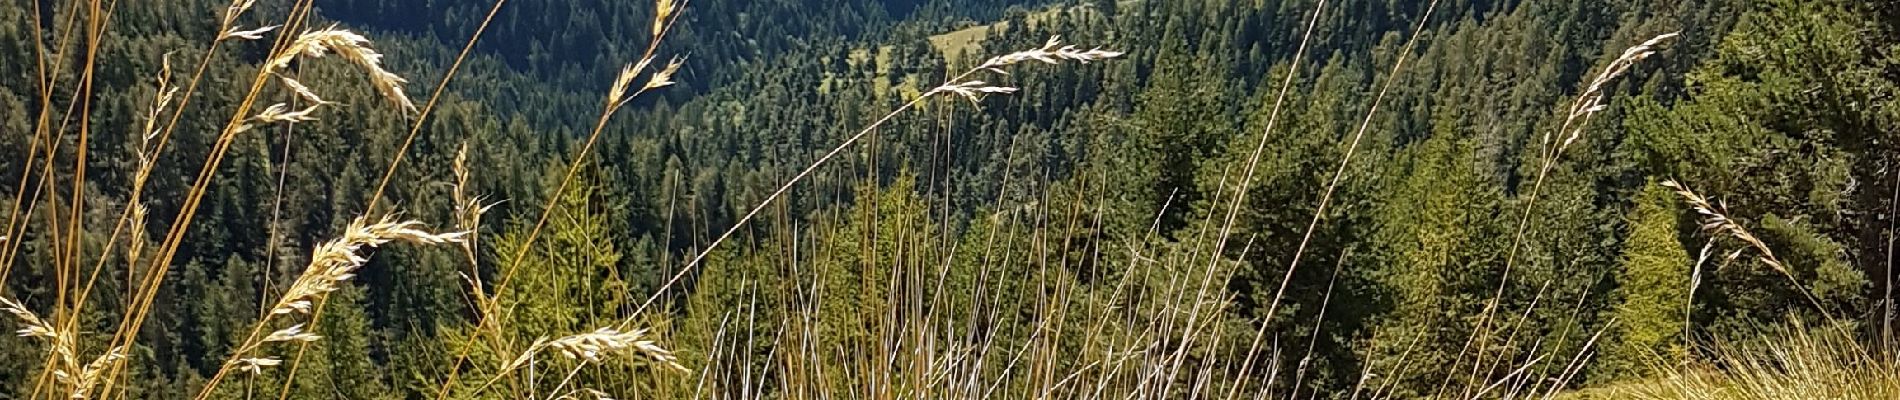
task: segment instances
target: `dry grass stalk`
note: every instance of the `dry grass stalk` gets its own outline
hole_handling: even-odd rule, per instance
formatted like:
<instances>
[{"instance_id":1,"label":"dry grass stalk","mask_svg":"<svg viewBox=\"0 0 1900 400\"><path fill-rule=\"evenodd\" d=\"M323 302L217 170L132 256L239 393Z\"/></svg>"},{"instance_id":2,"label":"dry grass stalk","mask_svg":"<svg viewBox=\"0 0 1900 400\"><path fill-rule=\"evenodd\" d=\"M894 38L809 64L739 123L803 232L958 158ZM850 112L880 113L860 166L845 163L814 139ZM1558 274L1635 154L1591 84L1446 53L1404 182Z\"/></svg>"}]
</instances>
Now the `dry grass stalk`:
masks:
<instances>
[{"instance_id":1,"label":"dry grass stalk","mask_svg":"<svg viewBox=\"0 0 1900 400\"><path fill-rule=\"evenodd\" d=\"M655 38L662 36L675 13L677 12L679 4L672 0L658 0L656 4L655 16L652 29L652 34Z\"/></svg>"},{"instance_id":2,"label":"dry grass stalk","mask_svg":"<svg viewBox=\"0 0 1900 400\"><path fill-rule=\"evenodd\" d=\"M210 179L199 179L185 192L180 213L158 247L157 256L148 263L152 267L127 281L136 280L128 307L110 341L114 347L129 345L136 340L139 331L150 315L153 302L190 225L207 190ZM251 109L266 78L261 70L232 116L218 136L198 176L209 177L214 175ZM185 94L179 106L184 107L212 60L219 40L214 37L211 49L205 53L198 70L184 90ZM226 11L224 24L218 28L222 32L230 29L238 16L253 4L254 0L236 0ZM155 154L162 151L172 131L184 114L179 112L174 114L163 130L158 130L156 148L149 153ZM110 392L124 368L125 362L108 362L109 366L102 379L103 391ZM291 8L284 24L300 23L310 10L309 3L301 3ZM129 259L129 263L140 263L138 259Z\"/></svg>"},{"instance_id":3,"label":"dry grass stalk","mask_svg":"<svg viewBox=\"0 0 1900 400\"><path fill-rule=\"evenodd\" d=\"M274 25L251 29L243 29L236 24L238 18L255 4L255 0L234 0L232 4L227 7L221 21L222 32L213 42L219 42L232 39L253 40L261 39L263 34L273 31L281 26Z\"/></svg>"},{"instance_id":4,"label":"dry grass stalk","mask_svg":"<svg viewBox=\"0 0 1900 400\"><path fill-rule=\"evenodd\" d=\"M994 86L981 80L974 80L966 82L944 85L932 90L926 95L949 94L954 94L965 98L974 104L980 104L981 96L989 94L1011 94L1020 90L1013 87Z\"/></svg>"},{"instance_id":5,"label":"dry grass stalk","mask_svg":"<svg viewBox=\"0 0 1900 400\"><path fill-rule=\"evenodd\" d=\"M267 368L281 364L282 360L272 357L249 357L252 353L265 344L294 342L307 343L321 340L320 336L304 331L302 323L274 331L262 338L258 336L274 317L281 315L310 314L315 301L338 289L340 284L354 277L354 272L368 260L360 254L364 247L377 247L391 242L400 241L429 245L459 243L466 232L432 233L420 229L421 223L414 221L399 221L386 217L373 224L360 216L350 224L343 237L326 243L314 250L309 266L259 321L250 335L202 388L196 398L206 399L231 369L256 374Z\"/></svg>"},{"instance_id":6,"label":"dry grass stalk","mask_svg":"<svg viewBox=\"0 0 1900 400\"><path fill-rule=\"evenodd\" d=\"M312 115L320 105L314 105L298 110L291 110L285 103L277 103L269 106L263 111L251 118L258 123L265 124L283 122L303 122L314 121L317 119Z\"/></svg>"},{"instance_id":7,"label":"dry grass stalk","mask_svg":"<svg viewBox=\"0 0 1900 400\"><path fill-rule=\"evenodd\" d=\"M69 399L90 399L91 389L99 383L101 374L111 364L125 357L123 346L115 347L98 356L90 363L80 364L76 348L76 335L44 320L19 302L0 296L0 310L13 315L24 327L16 331L19 336L44 339L49 342L53 360L51 373L57 381L70 389Z\"/></svg>"},{"instance_id":8,"label":"dry grass stalk","mask_svg":"<svg viewBox=\"0 0 1900 400\"><path fill-rule=\"evenodd\" d=\"M480 393L505 377L531 364L535 358L545 351L554 350L572 360L582 361L575 371L589 363L601 363L612 357L623 355L638 354L678 372L692 372L677 362L678 358L671 351L661 347L655 341L646 339L648 329L621 330L610 327L604 327L591 332L567 336L551 340L545 337L537 339L521 354L500 367L497 374L475 390L471 395Z\"/></svg>"},{"instance_id":9,"label":"dry grass stalk","mask_svg":"<svg viewBox=\"0 0 1900 400\"><path fill-rule=\"evenodd\" d=\"M609 357L634 351L670 368L684 372L689 371L677 362L677 358L669 351L658 346L654 341L645 339L647 329L636 329L623 331L608 327L604 327L592 332L569 336L546 342L546 348L555 350L571 359L582 360L597 363L602 362L604 357Z\"/></svg>"},{"instance_id":10,"label":"dry grass stalk","mask_svg":"<svg viewBox=\"0 0 1900 400\"><path fill-rule=\"evenodd\" d=\"M157 149L153 140L160 135L158 121L177 95L178 88L171 86L172 69L170 62L170 53L161 55L161 68L155 79L155 94L151 107L147 110L136 150L137 164L131 182L132 189L127 198L128 205L121 222L127 229L126 261L130 270L135 270L134 265L141 259L145 246L145 223L149 210L142 201L144 187L155 166ZM69 397L74 399L89 398L91 389L103 381L102 374L124 358L125 345L115 346L83 366L79 365L70 336L63 336L55 339L55 351L60 361L51 372L57 381L71 387ZM89 282L76 302L81 304L93 288ZM101 257L101 268L106 259ZM115 227L114 238L119 233ZM99 270L95 270L95 279Z\"/></svg>"},{"instance_id":11,"label":"dry grass stalk","mask_svg":"<svg viewBox=\"0 0 1900 400\"><path fill-rule=\"evenodd\" d=\"M142 195L145 184L154 169L157 156L154 140L160 135L158 121L177 95L178 88L170 85L172 73L169 53L161 57L161 70L156 79L157 97L147 113L140 140L139 149L136 153L138 160L138 168L133 177L131 194L128 198L129 207L126 218L128 229L127 262L131 264L136 263L141 257L145 248L145 223L149 210L142 202Z\"/></svg>"},{"instance_id":12,"label":"dry grass stalk","mask_svg":"<svg viewBox=\"0 0 1900 400\"><path fill-rule=\"evenodd\" d=\"M37 338L47 341L50 347L49 351L53 358L53 374L72 376L79 368L75 337L73 333L40 317L21 303L0 296L0 310L14 315L24 327L16 332L21 337Z\"/></svg>"},{"instance_id":13,"label":"dry grass stalk","mask_svg":"<svg viewBox=\"0 0 1900 400\"><path fill-rule=\"evenodd\" d=\"M228 6L222 20L222 24L228 27L233 25L238 17L251 8L255 4L256 0L234 0L232 4Z\"/></svg>"},{"instance_id":14,"label":"dry grass stalk","mask_svg":"<svg viewBox=\"0 0 1900 400\"><path fill-rule=\"evenodd\" d=\"M102 373L116 362L125 358L125 346L120 346L109 350L78 369L78 374L73 374L58 369L53 372L56 379L72 388L68 398L73 399L86 399L91 398L92 389L101 382Z\"/></svg>"},{"instance_id":15,"label":"dry grass stalk","mask_svg":"<svg viewBox=\"0 0 1900 400\"><path fill-rule=\"evenodd\" d=\"M452 185L451 195L454 202L457 227L463 231L470 232L470 237L478 229L482 215L488 210L489 206L482 205L482 199L470 192L472 173L467 166L469 146L467 142L463 142L458 149L451 165L455 180ZM471 237L461 243L465 246L470 245L475 238Z\"/></svg>"},{"instance_id":16,"label":"dry grass stalk","mask_svg":"<svg viewBox=\"0 0 1900 400\"><path fill-rule=\"evenodd\" d=\"M496 299L488 294L486 286L481 277L481 259L479 255L479 238L483 216L498 203L487 203L483 197L472 193L472 174L468 166L468 143L464 142L459 148L451 165L454 178L451 189L451 196L454 203L454 218L457 229L467 233L458 244L467 263L467 270L460 274L469 287L470 305L479 314L477 330L489 333L489 344L495 353L503 355L514 351L502 338L499 318L488 318L501 314L501 306Z\"/></svg>"},{"instance_id":17,"label":"dry grass stalk","mask_svg":"<svg viewBox=\"0 0 1900 400\"><path fill-rule=\"evenodd\" d=\"M619 330L611 327L604 327L591 332L573 335L550 340L546 338L537 339L527 350L504 366L500 375L504 375L526 365L537 355L546 350L554 350L571 359L599 363L609 357L637 352L656 362L678 371L687 372L686 368L678 363L678 358L671 351L661 347L654 341L645 339L648 329Z\"/></svg>"},{"instance_id":18,"label":"dry grass stalk","mask_svg":"<svg viewBox=\"0 0 1900 400\"><path fill-rule=\"evenodd\" d=\"M678 57L672 58L664 69L652 75L642 90L649 90L661 88L674 85L676 82L671 79L683 64L684 58Z\"/></svg>"},{"instance_id":19,"label":"dry grass stalk","mask_svg":"<svg viewBox=\"0 0 1900 400\"><path fill-rule=\"evenodd\" d=\"M565 192L578 173L587 154L591 152L612 117L619 108L646 91L675 84L672 78L684 61L675 57L667 67L651 76L640 91L628 93L633 81L652 64L660 45L671 28L679 20L684 1L668 0L657 0L653 34L644 53L618 75L606 94L604 108L592 131L568 166L567 171L553 193ZM540 216L530 230L519 251L509 259L494 287L490 301L497 301L505 295L507 285L548 222L557 207L558 196L549 199L542 207ZM482 335L471 335L451 364L449 373L439 390L436 399L447 399L460 368L474 347L472 342ZM487 312L477 320L477 329L496 323L493 312ZM371 209L382 192L380 186L371 201ZM384 178L385 185L393 175L394 163ZM411 133L412 137L421 128L419 123Z\"/></svg>"},{"instance_id":20,"label":"dry grass stalk","mask_svg":"<svg viewBox=\"0 0 1900 400\"><path fill-rule=\"evenodd\" d=\"M421 223L414 221L399 222L387 217L376 223L368 223L366 219L358 217L346 230L345 236L322 245L313 252L312 260L306 270L290 287L276 305L271 308L270 315L277 315L309 312L312 301L337 289L337 285L353 277L355 271L367 261L359 252L365 247L377 247L393 241L403 241L427 245L459 243L467 232L431 233L420 229Z\"/></svg>"},{"instance_id":21,"label":"dry grass stalk","mask_svg":"<svg viewBox=\"0 0 1900 400\"><path fill-rule=\"evenodd\" d=\"M1030 61L1036 61L1048 64L1059 64L1064 61L1085 63L1121 57L1124 53L1097 48L1082 50L1073 45L1064 45L1058 36L1050 38L1043 47L1016 52L994 57L981 64L970 71L926 93L923 97L942 94L954 94L965 98L973 103L978 103L984 94L1008 94L1018 92L1018 88L996 85L979 80L962 81L963 77L978 71L985 71L1007 75L1006 67Z\"/></svg>"},{"instance_id":22,"label":"dry grass stalk","mask_svg":"<svg viewBox=\"0 0 1900 400\"><path fill-rule=\"evenodd\" d=\"M61 337L56 328L29 310L22 304L4 297L0 297L0 311L5 311L15 316L25 328L15 331L20 337L35 337L51 339L56 339Z\"/></svg>"},{"instance_id":23,"label":"dry grass stalk","mask_svg":"<svg viewBox=\"0 0 1900 400\"><path fill-rule=\"evenodd\" d=\"M1744 251L1751 248L1760 253L1757 259L1787 279L1793 288L1805 297L1809 302L1829 323L1831 327L1845 334L1843 324L1829 310L1774 253L1770 247L1751 232L1738 221L1728 216L1726 206L1719 202L1714 202L1674 180L1667 180L1661 185L1674 191L1688 202L1694 210L1705 218L1700 228L1711 235L1723 234L1745 243L1748 247L1730 252L1725 258L1723 267L1739 258ZM1700 261L1697 262L1696 281L1700 280Z\"/></svg>"},{"instance_id":24,"label":"dry grass stalk","mask_svg":"<svg viewBox=\"0 0 1900 400\"><path fill-rule=\"evenodd\" d=\"M1074 61L1084 63L1121 57L1124 53L1097 48L1082 50L1073 45L1063 45L1060 36L1054 36L1049 39L1042 48L1026 50L993 57L976 68L1002 74L1008 74L1001 68L1029 61L1037 61L1049 64L1058 64L1062 61Z\"/></svg>"},{"instance_id":25,"label":"dry grass stalk","mask_svg":"<svg viewBox=\"0 0 1900 400\"><path fill-rule=\"evenodd\" d=\"M1502 300L1504 292L1511 280L1517 257L1529 228L1530 218L1541 192L1542 186L1568 147L1581 139L1595 114L1607 108L1607 84L1624 75L1640 61L1651 56L1662 43L1677 37L1679 33L1672 32L1656 36L1626 50L1610 62L1573 101L1564 121L1558 130L1545 133L1542 143L1543 160L1530 190L1509 248L1502 276L1492 298L1487 300L1476 327L1459 352L1458 360L1476 349L1474 368L1482 368L1487 356L1485 348L1493 315ZM1552 143L1558 133L1564 136L1560 143ZM1507 336L1515 339L1515 329ZM1506 358L1500 357L1496 362L1501 362ZM1474 369L1473 377L1479 376Z\"/></svg>"},{"instance_id":26,"label":"dry grass stalk","mask_svg":"<svg viewBox=\"0 0 1900 400\"><path fill-rule=\"evenodd\" d=\"M333 26L328 28L303 33L283 51L265 63L264 70L267 74L281 72L293 60L299 57L321 58L334 53L364 70L379 93L406 113L415 113L416 107L403 91L402 86L407 80L385 69L381 64L382 55L370 46L370 40L359 34Z\"/></svg>"},{"instance_id":27,"label":"dry grass stalk","mask_svg":"<svg viewBox=\"0 0 1900 400\"><path fill-rule=\"evenodd\" d=\"M299 97L314 104L325 105L334 103L327 101L319 96L307 86L303 84L299 81L288 76L278 75L280 82L290 89Z\"/></svg>"},{"instance_id":28,"label":"dry grass stalk","mask_svg":"<svg viewBox=\"0 0 1900 400\"><path fill-rule=\"evenodd\" d=\"M290 327L276 331L267 336L263 341L267 343L278 342L311 342L321 339L317 335L303 331L304 324L297 324Z\"/></svg>"},{"instance_id":29,"label":"dry grass stalk","mask_svg":"<svg viewBox=\"0 0 1900 400\"><path fill-rule=\"evenodd\" d=\"M609 110L615 109L623 105L630 98L626 96L632 84L644 70L650 66L652 58L648 57L629 64L619 73L608 91L605 101Z\"/></svg>"},{"instance_id":30,"label":"dry grass stalk","mask_svg":"<svg viewBox=\"0 0 1900 400\"><path fill-rule=\"evenodd\" d=\"M1607 107L1604 103L1606 97L1605 90L1606 85L1625 74L1639 62L1654 54L1659 46L1664 42L1679 36L1679 32L1672 32L1654 37L1640 44L1627 49L1592 80L1570 109L1563 127L1560 131L1566 136L1558 149L1569 146L1581 138L1590 118ZM1547 146L1552 138L1551 134L1547 133L1544 141Z\"/></svg>"},{"instance_id":31,"label":"dry grass stalk","mask_svg":"<svg viewBox=\"0 0 1900 400\"><path fill-rule=\"evenodd\" d=\"M1713 234L1725 234L1747 244L1762 254L1757 258L1766 265L1778 272L1792 276L1785 266L1767 245L1737 221L1729 217L1725 205L1718 202L1713 202L1674 180L1666 180L1661 185L1674 191L1688 202L1694 210L1704 218L1701 228L1706 232ZM1737 249L1729 254L1725 259L1732 261L1739 257L1745 249Z\"/></svg>"},{"instance_id":32,"label":"dry grass stalk","mask_svg":"<svg viewBox=\"0 0 1900 400\"><path fill-rule=\"evenodd\" d=\"M161 69L156 78L156 86L157 96L151 107L146 114L146 120L142 130L140 152L141 164L149 164L149 155L145 154L150 147L152 139L156 138L160 133L158 123L161 116L176 96L178 88L171 86L172 69L170 62L170 52L161 56Z\"/></svg>"},{"instance_id":33,"label":"dry grass stalk","mask_svg":"<svg viewBox=\"0 0 1900 400\"><path fill-rule=\"evenodd\" d=\"M458 230L467 233L458 244L469 262L470 270L463 275L470 285L477 309L485 314L493 312L498 307L486 294L479 272L478 241L483 215L498 203L485 203L485 198L470 193L472 173L467 167L468 145L465 141L458 150L452 164L452 169L455 179L452 185L451 197L454 202L455 221Z\"/></svg>"},{"instance_id":34,"label":"dry grass stalk","mask_svg":"<svg viewBox=\"0 0 1900 400\"><path fill-rule=\"evenodd\" d=\"M238 366L238 371L254 374L261 374L264 368L277 366L282 364L282 360L274 357L255 357L253 358L245 358L237 360L233 363Z\"/></svg>"},{"instance_id":35,"label":"dry grass stalk","mask_svg":"<svg viewBox=\"0 0 1900 400\"><path fill-rule=\"evenodd\" d=\"M607 93L606 101L608 114L610 115L638 96L652 90L671 86L677 83L671 79L683 64L684 58L674 58L662 69L651 74L643 85L629 95L633 82L650 67L654 59L650 57L646 57L625 67L617 77Z\"/></svg>"}]
</instances>

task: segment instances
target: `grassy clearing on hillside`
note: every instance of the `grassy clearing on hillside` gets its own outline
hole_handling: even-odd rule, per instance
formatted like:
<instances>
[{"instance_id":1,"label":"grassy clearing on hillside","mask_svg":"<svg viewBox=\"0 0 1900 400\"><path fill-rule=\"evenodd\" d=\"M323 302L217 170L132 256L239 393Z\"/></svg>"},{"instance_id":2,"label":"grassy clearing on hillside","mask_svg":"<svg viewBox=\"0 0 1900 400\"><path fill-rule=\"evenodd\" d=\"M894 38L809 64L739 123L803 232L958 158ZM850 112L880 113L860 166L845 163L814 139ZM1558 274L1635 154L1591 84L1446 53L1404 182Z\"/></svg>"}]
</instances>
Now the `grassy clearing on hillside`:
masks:
<instances>
[{"instance_id":1,"label":"grassy clearing on hillside","mask_svg":"<svg viewBox=\"0 0 1900 400\"><path fill-rule=\"evenodd\" d=\"M954 64L967 55L979 56L994 49L984 49L981 44L991 37L1004 35L1013 30L1010 21L1000 21L988 24L981 24L932 36L929 39L933 47L947 60ZM1101 16L1091 8L1083 6L1058 6L1029 13L1025 18L1031 28L1055 19L1065 17L1065 12L1075 15L1083 15L1093 18Z\"/></svg>"}]
</instances>

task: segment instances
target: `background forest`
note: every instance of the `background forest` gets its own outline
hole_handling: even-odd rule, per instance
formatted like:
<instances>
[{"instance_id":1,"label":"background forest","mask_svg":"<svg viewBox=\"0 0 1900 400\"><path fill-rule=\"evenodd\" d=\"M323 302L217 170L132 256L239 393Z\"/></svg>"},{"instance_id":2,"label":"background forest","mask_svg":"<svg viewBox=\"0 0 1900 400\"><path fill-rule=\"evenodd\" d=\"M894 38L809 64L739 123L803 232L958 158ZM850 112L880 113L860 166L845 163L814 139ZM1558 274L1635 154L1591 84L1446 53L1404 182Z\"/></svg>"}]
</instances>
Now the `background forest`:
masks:
<instances>
[{"instance_id":1,"label":"background forest","mask_svg":"<svg viewBox=\"0 0 1900 400\"><path fill-rule=\"evenodd\" d=\"M1893 398L1900 395L1891 306L1900 170L1900 2L1831 0L656 0L238 0L15 0L0 3L0 323L20 335L0 337L0 399L893 398Z\"/></svg>"}]
</instances>

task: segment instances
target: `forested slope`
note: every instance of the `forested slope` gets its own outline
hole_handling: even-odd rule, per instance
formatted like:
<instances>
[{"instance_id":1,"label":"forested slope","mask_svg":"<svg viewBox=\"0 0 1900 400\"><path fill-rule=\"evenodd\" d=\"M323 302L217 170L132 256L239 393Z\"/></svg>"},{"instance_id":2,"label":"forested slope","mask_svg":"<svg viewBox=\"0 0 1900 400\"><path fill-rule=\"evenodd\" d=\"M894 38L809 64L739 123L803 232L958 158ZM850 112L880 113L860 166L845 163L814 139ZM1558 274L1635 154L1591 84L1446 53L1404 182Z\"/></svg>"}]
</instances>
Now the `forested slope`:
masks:
<instances>
[{"instance_id":1,"label":"forested slope","mask_svg":"<svg viewBox=\"0 0 1900 400\"><path fill-rule=\"evenodd\" d=\"M258 40L220 38L226 1L34 1L0 2L0 192L0 296L60 327L59 334L0 338L0 398L96 397L555 398L585 387L617 398L1110 397L1521 397L1642 382L1715 356L1714 343L1750 342L1807 329L1853 337L1884 361L1888 348L1899 127L1900 8L1887 3L1821 0L1289 1L681 1L651 71L678 59L677 85L640 94L606 119L601 98L657 33L654 3L604 0L506 1L488 24L489 0L256 2L233 23L256 29L309 13L300 30L264 31ZM299 327L322 338L249 347L256 335L292 326L271 310L322 250L360 218L417 220L460 245L383 245ZM363 33L423 113L395 107L345 54L271 64L276 36L332 27ZM993 55L1038 47L1053 38L1127 53L1112 60L1018 65L978 78L1021 90L969 101L932 89ZM516 356L607 325L632 330L678 357L680 372L653 356L584 364L549 352L517 374ZM257 75L303 83L326 101L310 120L262 124L229 136L233 112L315 100ZM112 349L132 337L103 386L54 377ZM943 33L985 31L972 46L946 52ZM239 374L234 353L284 361ZM456 63L471 34L486 27L466 61ZM1662 36L1639 61L1624 50ZM780 186L822 162L780 198ZM874 123L865 140L834 148ZM1629 66L1595 86L1606 67Z\"/></svg>"}]
</instances>

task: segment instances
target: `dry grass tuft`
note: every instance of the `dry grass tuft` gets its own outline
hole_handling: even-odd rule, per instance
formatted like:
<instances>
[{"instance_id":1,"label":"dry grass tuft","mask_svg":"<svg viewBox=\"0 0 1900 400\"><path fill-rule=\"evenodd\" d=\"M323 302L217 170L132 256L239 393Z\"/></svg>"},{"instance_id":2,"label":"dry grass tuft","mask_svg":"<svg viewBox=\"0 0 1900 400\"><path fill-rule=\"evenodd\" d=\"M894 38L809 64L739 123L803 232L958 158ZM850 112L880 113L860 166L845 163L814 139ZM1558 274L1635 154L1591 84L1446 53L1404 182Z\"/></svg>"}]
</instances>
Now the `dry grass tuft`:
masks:
<instances>
[{"instance_id":1,"label":"dry grass tuft","mask_svg":"<svg viewBox=\"0 0 1900 400\"><path fill-rule=\"evenodd\" d=\"M1900 366L1889 356L1871 357L1861 351L1856 339L1835 329L1806 330L1797 324L1773 340L1716 346L1711 360L1685 366L1658 366L1662 373L1658 379L1615 388L1609 397L1664 400L1685 399L1791 400L1798 399L1900 399Z\"/></svg>"},{"instance_id":2,"label":"dry grass tuft","mask_svg":"<svg viewBox=\"0 0 1900 400\"><path fill-rule=\"evenodd\" d=\"M616 400L607 393L596 389L584 388L567 393L555 398L557 400Z\"/></svg>"}]
</instances>

